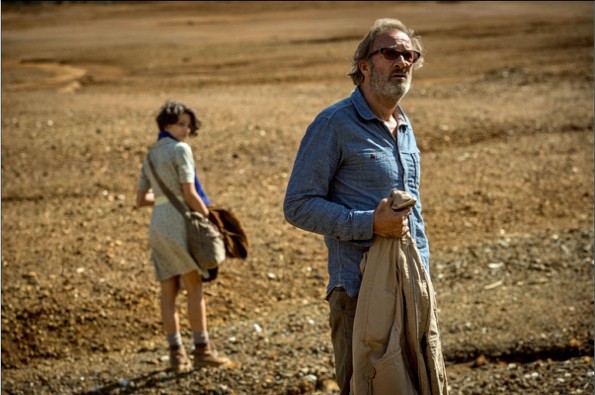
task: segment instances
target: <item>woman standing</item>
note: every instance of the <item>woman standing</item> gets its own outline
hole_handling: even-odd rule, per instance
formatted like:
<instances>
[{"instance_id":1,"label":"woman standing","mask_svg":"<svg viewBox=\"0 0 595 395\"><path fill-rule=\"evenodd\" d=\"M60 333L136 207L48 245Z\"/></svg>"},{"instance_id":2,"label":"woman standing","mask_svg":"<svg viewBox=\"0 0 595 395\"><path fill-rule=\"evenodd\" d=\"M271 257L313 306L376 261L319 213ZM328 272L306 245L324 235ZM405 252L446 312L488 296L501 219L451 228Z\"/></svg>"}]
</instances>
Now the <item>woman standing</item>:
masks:
<instances>
[{"instance_id":1,"label":"woman standing","mask_svg":"<svg viewBox=\"0 0 595 395\"><path fill-rule=\"evenodd\" d=\"M156 279L160 282L160 306L163 325L169 346L171 368L178 373L188 369L190 364L181 338L178 314L176 310L176 298L179 292L181 283L187 291L187 312L195 347L193 353L194 367L198 369L203 366L219 366L228 363L229 359L216 353L210 345L207 327L206 306L203 294L203 276L208 273L199 273L198 268L188 251L184 219L167 198L156 181L146 158L142 166L137 190L136 207L154 206L149 229L149 245L151 249L151 260L154 266ZM192 210L200 213L207 217L209 213L208 206L210 202L202 190L195 174L194 160L191 148L185 141L189 136L196 136L201 124L194 112L183 104L174 102L167 102L161 109L156 119L159 129L158 141L150 148L149 154L157 173L171 191Z\"/></svg>"}]
</instances>

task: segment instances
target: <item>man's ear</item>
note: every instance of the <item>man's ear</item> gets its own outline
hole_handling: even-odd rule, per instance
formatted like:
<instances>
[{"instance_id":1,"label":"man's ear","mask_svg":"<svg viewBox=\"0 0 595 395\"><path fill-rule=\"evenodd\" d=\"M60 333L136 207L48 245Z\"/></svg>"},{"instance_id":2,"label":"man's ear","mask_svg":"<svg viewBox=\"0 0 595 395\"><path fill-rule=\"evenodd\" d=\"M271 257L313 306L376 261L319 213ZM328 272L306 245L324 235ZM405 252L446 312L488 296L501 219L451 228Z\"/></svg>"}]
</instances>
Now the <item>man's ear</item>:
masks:
<instances>
[{"instance_id":1,"label":"man's ear","mask_svg":"<svg viewBox=\"0 0 595 395\"><path fill-rule=\"evenodd\" d=\"M363 59L359 61L358 66L361 73L366 77L368 77L370 73L370 65L369 65L367 60L365 59Z\"/></svg>"}]
</instances>

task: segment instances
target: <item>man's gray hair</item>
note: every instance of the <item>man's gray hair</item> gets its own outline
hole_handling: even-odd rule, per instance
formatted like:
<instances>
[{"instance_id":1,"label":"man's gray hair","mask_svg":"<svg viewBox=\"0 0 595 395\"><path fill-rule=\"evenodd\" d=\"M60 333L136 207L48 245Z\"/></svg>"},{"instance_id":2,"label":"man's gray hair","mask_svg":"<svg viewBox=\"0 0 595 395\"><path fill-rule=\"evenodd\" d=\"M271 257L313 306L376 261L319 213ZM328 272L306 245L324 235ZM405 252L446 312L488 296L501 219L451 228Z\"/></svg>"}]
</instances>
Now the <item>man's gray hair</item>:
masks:
<instances>
[{"instance_id":1,"label":"man's gray hair","mask_svg":"<svg viewBox=\"0 0 595 395\"><path fill-rule=\"evenodd\" d=\"M388 30L398 30L403 32L408 35L412 43L413 49L421 53L420 58L414 63L413 68L418 69L422 67L424 62L424 49L421 42L420 36L413 30L406 27L400 20L385 18L376 20L367 34L359 44L354 54L351 70L348 75L352 80L355 85L360 86L364 79L364 75L359 68L359 62L368 58L375 40L379 34Z\"/></svg>"}]
</instances>

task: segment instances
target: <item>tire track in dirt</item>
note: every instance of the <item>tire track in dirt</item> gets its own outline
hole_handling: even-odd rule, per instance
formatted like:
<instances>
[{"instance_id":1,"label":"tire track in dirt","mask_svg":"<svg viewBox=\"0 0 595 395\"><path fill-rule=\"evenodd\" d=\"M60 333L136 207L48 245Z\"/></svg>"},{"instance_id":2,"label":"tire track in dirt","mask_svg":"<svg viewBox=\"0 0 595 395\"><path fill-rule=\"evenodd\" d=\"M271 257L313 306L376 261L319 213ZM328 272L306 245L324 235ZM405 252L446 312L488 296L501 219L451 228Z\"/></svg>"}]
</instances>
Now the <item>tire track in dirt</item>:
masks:
<instances>
[{"instance_id":1,"label":"tire track in dirt","mask_svg":"<svg viewBox=\"0 0 595 395\"><path fill-rule=\"evenodd\" d=\"M18 73L22 71L28 71L34 73L35 77L22 80L9 80L6 89L16 91L38 89L55 89L60 92L73 92L81 87L80 80L87 75L87 70L83 68L49 60L35 59L31 60L7 60L4 65L8 71Z\"/></svg>"}]
</instances>

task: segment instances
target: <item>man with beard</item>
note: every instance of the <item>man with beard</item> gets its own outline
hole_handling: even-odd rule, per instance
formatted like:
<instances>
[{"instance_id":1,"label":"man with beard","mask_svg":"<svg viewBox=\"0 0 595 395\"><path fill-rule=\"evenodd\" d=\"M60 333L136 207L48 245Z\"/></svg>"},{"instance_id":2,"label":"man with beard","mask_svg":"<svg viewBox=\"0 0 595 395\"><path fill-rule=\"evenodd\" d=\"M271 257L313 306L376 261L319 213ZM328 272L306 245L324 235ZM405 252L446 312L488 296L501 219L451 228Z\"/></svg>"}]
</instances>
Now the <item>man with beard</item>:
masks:
<instances>
[{"instance_id":1,"label":"man with beard","mask_svg":"<svg viewBox=\"0 0 595 395\"><path fill-rule=\"evenodd\" d=\"M352 339L354 315L361 282L360 263L364 254L369 248L375 235L399 239L409 231L415 240L425 266L429 271L429 249L422 216L419 192L420 178L420 155L409 119L399 104L410 88L413 70L423 65L423 49L418 35L396 19L380 19L375 22L356 50L349 75L357 87L349 97L323 110L309 126L301 142L287 188L284 204L285 219L295 226L308 231L323 235L328 251L329 280L326 297L330 308L329 322L335 358L336 377L342 394L349 394L352 371ZM418 201L413 208L395 212L391 209L387 197L394 188L410 193Z\"/></svg>"}]
</instances>

